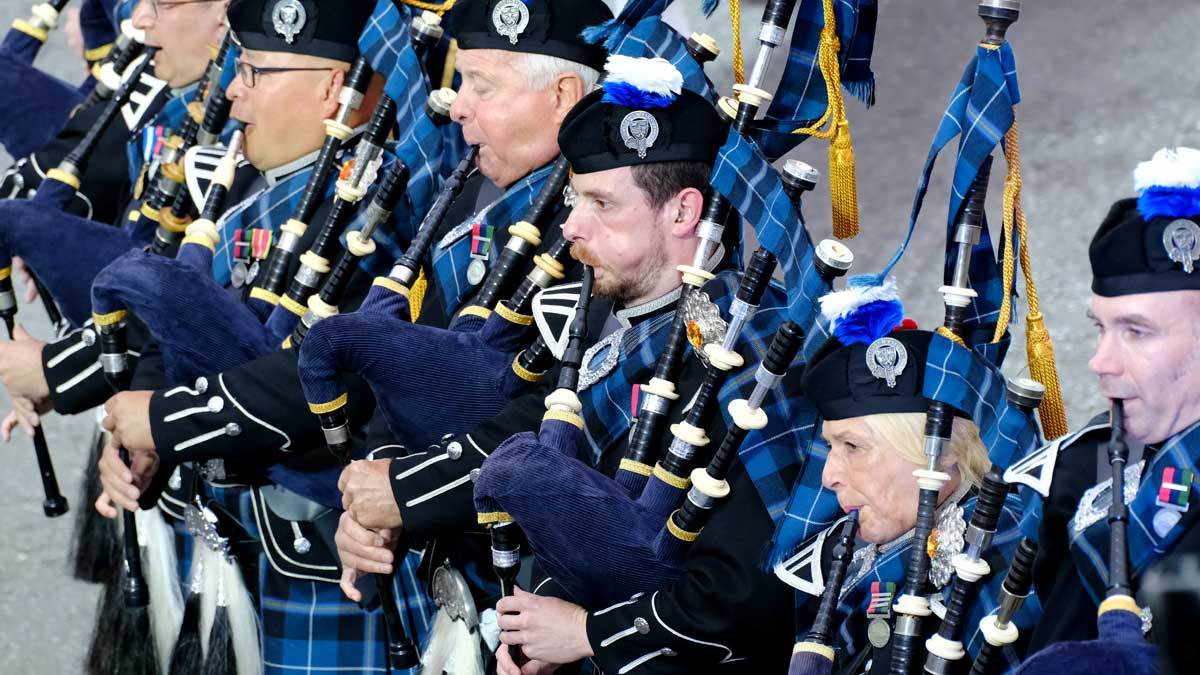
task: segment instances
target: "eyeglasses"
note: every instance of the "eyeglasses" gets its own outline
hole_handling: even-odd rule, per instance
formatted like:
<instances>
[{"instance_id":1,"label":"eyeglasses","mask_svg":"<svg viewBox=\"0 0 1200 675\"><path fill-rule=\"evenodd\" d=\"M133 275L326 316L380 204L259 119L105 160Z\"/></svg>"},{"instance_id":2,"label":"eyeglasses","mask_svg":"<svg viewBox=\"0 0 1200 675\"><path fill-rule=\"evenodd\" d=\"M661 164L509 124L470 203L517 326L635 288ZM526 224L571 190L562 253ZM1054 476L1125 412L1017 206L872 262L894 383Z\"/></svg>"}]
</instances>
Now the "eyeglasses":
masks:
<instances>
[{"instance_id":1,"label":"eyeglasses","mask_svg":"<svg viewBox=\"0 0 1200 675\"><path fill-rule=\"evenodd\" d=\"M265 74L305 71L331 71L335 68L323 68L281 67L269 67L263 68L257 67L238 59L235 63L235 67L244 85L248 88L254 88L257 84L259 76Z\"/></svg>"},{"instance_id":2,"label":"eyeglasses","mask_svg":"<svg viewBox=\"0 0 1200 675\"><path fill-rule=\"evenodd\" d=\"M177 6L194 4L218 2L222 0L143 0L148 6L154 18L158 18L160 14L160 9L169 9Z\"/></svg>"}]
</instances>

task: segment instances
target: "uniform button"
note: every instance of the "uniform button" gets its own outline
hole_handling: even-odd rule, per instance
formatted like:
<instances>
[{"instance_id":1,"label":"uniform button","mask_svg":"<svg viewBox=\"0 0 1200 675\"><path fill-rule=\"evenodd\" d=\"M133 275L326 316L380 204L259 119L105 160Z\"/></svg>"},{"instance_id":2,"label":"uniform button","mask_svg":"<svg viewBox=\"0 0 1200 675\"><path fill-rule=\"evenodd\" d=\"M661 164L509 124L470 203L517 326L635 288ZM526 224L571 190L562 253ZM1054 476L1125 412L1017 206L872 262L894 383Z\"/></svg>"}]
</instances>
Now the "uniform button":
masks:
<instances>
[{"instance_id":1,"label":"uniform button","mask_svg":"<svg viewBox=\"0 0 1200 675\"><path fill-rule=\"evenodd\" d=\"M240 426L236 423L231 422L226 424L224 428L226 434L230 436L236 436L240 435L241 431Z\"/></svg>"},{"instance_id":2,"label":"uniform button","mask_svg":"<svg viewBox=\"0 0 1200 675\"><path fill-rule=\"evenodd\" d=\"M97 337L95 332L89 328L82 331L81 338L83 344L90 347L96 343Z\"/></svg>"},{"instance_id":3,"label":"uniform button","mask_svg":"<svg viewBox=\"0 0 1200 675\"><path fill-rule=\"evenodd\" d=\"M456 460L460 459L463 453L463 448L461 443L457 441L451 441L446 447L446 453L450 460Z\"/></svg>"},{"instance_id":4,"label":"uniform button","mask_svg":"<svg viewBox=\"0 0 1200 675\"><path fill-rule=\"evenodd\" d=\"M668 648L662 648L661 654L665 656L676 656L675 650Z\"/></svg>"},{"instance_id":5,"label":"uniform button","mask_svg":"<svg viewBox=\"0 0 1200 675\"><path fill-rule=\"evenodd\" d=\"M200 376L196 381L194 387L198 394L202 394L206 393L208 386L208 382L206 377Z\"/></svg>"},{"instance_id":6,"label":"uniform button","mask_svg":"<svg viewBox=\"0 0 1200 675\"><path fill-rule=\"evenodd\" d=\"M224 399L218 396L214 396L208 400L207 405L208 410L213 413L218 413L224 408Z\"/></svg>"},{"instance_id":7,"label":"uniform button","mask_svg":"<svg viewBox=\"0 0 1200 675\"><path fill-rule=\"evenodd\" d=\"M471 482L473 483L477 481L481 472L480 468L475 468L470 471L468 475Z\"/></svg>"},{"instance_id":8,"label":"uniform button","mask_svg":"<svg viewBox=\"0 0 1200 675\"><path fill-rule=\"evenodd\" d=\"M637 617L634 621L634 627L638 633L643 634L649 634L650 628L648 621L641 617Z\"/></svg>"}]
</instances>

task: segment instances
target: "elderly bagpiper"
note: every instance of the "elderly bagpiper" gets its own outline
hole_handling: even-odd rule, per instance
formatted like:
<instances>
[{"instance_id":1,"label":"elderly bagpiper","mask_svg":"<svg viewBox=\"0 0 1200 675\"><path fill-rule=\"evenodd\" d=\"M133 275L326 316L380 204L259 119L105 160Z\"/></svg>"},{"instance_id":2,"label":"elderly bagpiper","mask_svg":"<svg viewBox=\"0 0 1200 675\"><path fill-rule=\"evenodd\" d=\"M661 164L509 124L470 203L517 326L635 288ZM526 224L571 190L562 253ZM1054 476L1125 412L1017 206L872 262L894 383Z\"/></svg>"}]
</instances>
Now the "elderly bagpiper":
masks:
<instances>
[{"instance_id":1,"label":"elderly bagpiper","mask_svg":"<svg viewBox=\"0 0 1200 675\"><path fill-rule=\"evenodd\" d=\"M1123 441L1129 445L1128 458L1113 452L1118 430L1113 417L1099 415L1083 428L1051 444L1006 472L1006 479L1037 491L1043 514L1039 530L1040 550L1033 580L1046 616L1033 633L1032 648L1054 650L1058 643L1095 640L1104 623L1129 612L1141 616L1140 628L1152 642L1165 630L1178 631L1180 627L1165 627L1136 603L1147 571L1154 563L1199 550L1200 537L1190 500L1197 494L1196 465L1200 450L1200 396L1195 385L1200 362L1200 198L1200 150L1182 147L1158 151L1150 161L1139 164L1132 178L1140 196L1115 202L1088 247L1093 277L1089 315L1099 331L1099 342L1089 365L1103 394L1123 411ZM1084 647L1079 668L1110 669L1121 663L1126 672L1151 672L1153 656L1135 630L1116 647L1112 639ZM1117 471L1123 472L1128 552L1109 551L1110 533L1116 530L1110 510ZM1064 660L1073 651L1061 650L1058 658L1047 659L1036 672L1081 672ZM1123 583L1122 598L1111 599L1112 590Z\"/></svg>"}]
</instances>

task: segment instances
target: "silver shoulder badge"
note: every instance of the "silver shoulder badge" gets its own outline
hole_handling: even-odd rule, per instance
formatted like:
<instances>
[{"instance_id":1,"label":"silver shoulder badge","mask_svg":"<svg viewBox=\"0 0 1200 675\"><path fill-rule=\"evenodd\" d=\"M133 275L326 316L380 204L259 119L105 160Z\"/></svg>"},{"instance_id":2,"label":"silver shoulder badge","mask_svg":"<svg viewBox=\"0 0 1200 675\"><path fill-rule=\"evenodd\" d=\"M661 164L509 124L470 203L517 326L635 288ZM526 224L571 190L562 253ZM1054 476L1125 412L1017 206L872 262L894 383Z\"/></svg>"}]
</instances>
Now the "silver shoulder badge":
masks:
<instances>
[{"instance_id":1,"label":"silver shoulder badge","mask_svg":"<svg viewBox=\"0 0 1200 675\"><path fill-rule=\"evenodd\" d=\"M492 19L494 27L499 34L508 38L511 44L517 44L520 36L528 26L530 19L530 13L528 7L520 0L502 0L495 5L492 14Z\"/></svg>"},{"instance_id":2,"label":"silver shoulder badge","mask_svg":"<svg viewBox=\"0 0 1200 675\"><path fill-rule=\"evenodd\" d=\"M652 148L660 133L659 124L652 114L639 110L627 114L623 119L620 125L620 133L627 148L638 152L639 158L645 159L647 155L647 150Z\"/></svg>"},{"instance_id":3,"label":"silver shoulder badge","mask_svg":"<svg viewBox=\"0 0 1200 675\"><path fill-rule=\"evenodd\" d=\"M704 346L710 344L720 344L724 341L728 326L727 322L722 318L720 310L711 300L707 293L700 291L696 291L686 295L684 300L683 309L686 319L687 337L699 358L707 364L708 357L704 354Z\"/></svg>"},{"instance_id":4,"label":"silver shoulder badge","mask_svg":"<svg viewBox=\"0 0 1200 675\"><path fill-rule=\"evenodd\" d=\"M1200 260L1200 226L1191 220L1185 219L1177 219L1168 224L1163 234L1163 245L1171 261L1181 264L1185 273L1192 274L1195 261Z\"/></svg>"},{"instance_id":5,"label":"silver shoulder badge","mask_svg":"<svg viewBox=\"0 0 1200 675\"><path fill-rule=\"evenodd\" d=\"M893 389L896 385L896 378L902 374L907 364L908 358L906 349L900 341L890 337L884 337L876 340L870 345L865 354L866 363L871 373L875 378L886 380L887 386Z\"/></svg>"},{"instance_id":6,"label":"silver shoulder badge","mask_svg":"<svg viewBox=\"0 0 1200 675\"><path fill-rule=\"evenodd\" d=\"M274 30L285 39L288 44L292 44L297 36L303 29L307 22L307 14L302 4L297 0L280 0L274 7L272 14L272 21Z\"/></svg>"}]
</instances>

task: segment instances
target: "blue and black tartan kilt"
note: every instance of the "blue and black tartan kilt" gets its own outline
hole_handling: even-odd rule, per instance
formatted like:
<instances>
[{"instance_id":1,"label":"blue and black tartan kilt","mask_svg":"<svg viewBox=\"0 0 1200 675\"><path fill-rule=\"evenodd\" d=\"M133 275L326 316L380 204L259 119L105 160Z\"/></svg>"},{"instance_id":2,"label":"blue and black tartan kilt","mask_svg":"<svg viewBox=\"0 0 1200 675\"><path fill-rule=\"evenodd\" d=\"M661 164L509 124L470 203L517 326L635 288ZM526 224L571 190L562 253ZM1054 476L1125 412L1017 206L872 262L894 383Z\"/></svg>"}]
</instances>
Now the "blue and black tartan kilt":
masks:
<instances>
[{"instance_id":1,"label":"blue and black tartan kilt","mask_svg":"<svg viewBox=\"0 0 1200 675\"><path fill-rule=\"evenodd\" d=\"M338 585L322 581L300 580L283 575L274 569L259 547L257 554L257 584L250 589L258 604L265 675L323 674L339 672L388 673L383 614L378 607L368 612L344 596ZM424 647L431 624L433 606L416 576L420 557L410 552L392 581L404 626L415 643ZM237 519L249 535L257 540L261 537L254 517L249 488L205 485L207 494Z\"/></svg>"}]
</instances>

